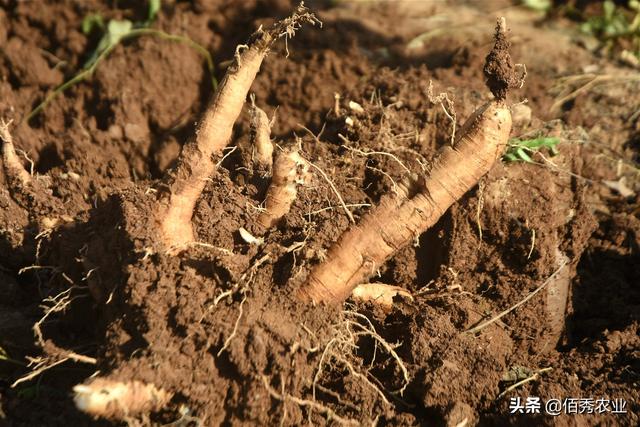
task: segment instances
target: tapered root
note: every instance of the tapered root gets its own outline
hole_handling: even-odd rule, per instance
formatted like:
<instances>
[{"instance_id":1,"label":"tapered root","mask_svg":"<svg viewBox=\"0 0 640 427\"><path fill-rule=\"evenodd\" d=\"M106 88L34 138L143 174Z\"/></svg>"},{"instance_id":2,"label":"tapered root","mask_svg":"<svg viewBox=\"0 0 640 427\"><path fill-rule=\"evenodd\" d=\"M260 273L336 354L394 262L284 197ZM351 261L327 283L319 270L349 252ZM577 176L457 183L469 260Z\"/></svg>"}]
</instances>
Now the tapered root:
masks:
<instances>
[{"instance_id":1,"label":"tapered root","mask_svg":"<svg viewBox=\"0 0 640 427\"><path fill-rule=\"evenodd\" d=\"M273 173L270 185L267 191L265 202L265 210L258 216L258 223L267 229L272 227L278 223L282 217L288 213L297 195L297 186L305 183L309 174L309 165L306 160L302 158L296 150L280 151L276 156L273 167Z\"/></svg>"},{"instance_id":2,"label":"tapered root","mask_svg":"<svg viewBox=\"0 0 640 427\"><path fill-rule=\"evenodd\" d=\"M197 127L195 137L184 146L175 169L168 178L169 196L160 201L163 206L160 217L161 238L167 247L174 250L185 246L195 240L191 220L196 202L203 190L207 179L213 174L215 167L212 155L221 151L227 144L231 137L233 126L241 111L247 94L264 58L275 40L284 36L291 37L303 22L315 23L319 21L301 4L292 16L277 23L268 32L261 28L253 34L247 46L239 46L236 53L235 64L230 67Z\"/></svg>"},{"instance_id":3,"label":"tapered root","mask_svg":"<svg viewBox=\"0 0 640 427\"><path fill-rule=\"evenodd\" d=\"M488 87L493 92L495 99L482 106L467 121L459 133L453 147L448 145L442 148L436 156L429 175L422 179L411 179L398 186L397 194L384 196L378 205L366 214L359 223L346 231L330 249L325 261L315 267L310 273L306 283L298 292L300 300L335 304L339 304L347 298L358 284L364 283L396 252L436 223L449 207L475 186L501 156L507 144L512 124L511 114L505 102L508 90L523 82L517 79L508 50L505 19L500 19L496 28L495 45L487 57L484 69Z\"/></svg>"},{"instance_id":4,"label":"tapered root","mask_svg":"<svg viewBox=\"0 0 640 427\"><path fill-rule=\"evenodd\" d=\"M386 311L390 310L393 306L395 297L399 296L407 299L413 301L413 296L405 289L401 287L379 283L360 284L354 288L351 294L351 296L354 300L364 302L370 302L377 305Z\"/></svg>"},{"instance_id":5,"label":"tapered root","mask_svg":"<svg viewBox=\"0 0 640 427\"><path fill-rule=\"evenodd\" d=\"M194 240L194 236L191 220L196 203L205 186L206 180L213 174L215 167L212 157L214 153L220 152L227 144L231 136L233 125L240 113L248 91L268 50L271 40L270 33L262 32L259 36L260 43L255 43L238 55L237 66L228 72L198 126L195 138L184 146L176 168L173 173L167 210L161 222L161 232L167 247L180 247Z\"/></svg>"},{"instance_id":6,"label":"tapered root","mask_svg":"<svg viewBox=\"0 0 640 427\"><path fill-rule=\"evenodd\" d=\"M31 176L24 167L20 161L13 144L13 139L9 129L11 122L12 121L6 122L0 118L0 138L2 141L2 157L4 169L4 172L8 182L13 186L25 187L31 182Z\"/></svg>"},{"instance_id":7,"label":"tapered root","mask_svg":"<svg viewBox=\"0 0 640 427\"><path fill-rule=\"evenodd\" d=\"M254 104L252 99L251 122L251 140L253 149L252 156L252 160L257 170L262 176L266 176L270 175L272 170L274 146L271 140L271 124L265 112Z\"/></svg>"},{"instance_id":8,"label":"tapered root","mask_svg":"<svg viewBox=\"0 0 640 427\"><path fill-rule=\"evenodd\" d=\"M388 258L436 223L445 211L468 191L475 186L481 177L486 174L502 154L507 144L511 126L511 114L502 101L491 101L479 109L464 126L454 147L444 146L435 159L429 176L422 180L415 179L398 186L398 194L383 197L378 206L369 211L358 224L353 226L330 248L326 260L311 271L306 284L299 290L299 299L338 305L349 296L356 285L366 282Z\"/></svg>"},{"instance_id":9,"label":"tapered root","mask_svg":"<svg viewBox=\"0 0 640 427\"><path fill-rule=\"evenodd\" d=\"M78 385L74 387L74 401L78 409L92 416L116 420L120 420L142 414L158 411L168 403L173 395L151 384L146 384L139 381L129 381L125 382L113 381L99 378L87 384Z\"/></svg>"}]
</instances>

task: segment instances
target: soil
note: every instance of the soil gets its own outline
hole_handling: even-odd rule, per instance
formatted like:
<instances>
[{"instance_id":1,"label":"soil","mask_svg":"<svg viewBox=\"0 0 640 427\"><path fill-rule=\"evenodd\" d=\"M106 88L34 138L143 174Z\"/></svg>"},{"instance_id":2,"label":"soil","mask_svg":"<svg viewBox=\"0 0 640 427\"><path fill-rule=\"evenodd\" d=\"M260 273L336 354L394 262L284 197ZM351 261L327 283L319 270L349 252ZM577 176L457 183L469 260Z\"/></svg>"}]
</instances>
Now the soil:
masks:
<instances>
[{"instance_id":1,"label":"soil","mask_svg":"<svg viewBox=\"0 0 640 427\"><path fill-rule=\"evenodd\" d=\"M236 125L229 149L199 200L192 219L199 243L176 257L153 249L158 238L153 211L164 173L171 168L212 93L214 84L200 54L186 45L147 36L122 42L97 68L94 76L69 88L29 122L24 118L52 89L74 75L96 46L98 35L84 36L80 23L88 13L140 22L147 18L144 2L54 1L32 2L0 0L0 118L13 121L10 131L35 184L21 191L0 174L0 425L121 425L119 421L90 418L75 409L71 389L94 376L150 382L175 395L162 411L128 419L129 424L180 425L300 424L449 425L638 425L640 421L640 179L640 96L634 70L587 50L574 24L557 17L549 20L509 2L307 2L323 22L322 28L306 26L292 39L273 48L252 88L257 104L275 119L272 135L280 146L300 145L302 155L327 174L356 218L394 189L407 172L422 173L438 148L451 142L451 133L491 96L485 87L484 60L492 45L496 16L506 16L512 61L527 65L526 82L506 95L514 116L513 137L554 136L561 139L556 156L544 151L531 162L500 163L411 246L399 250L370 280L403 287L415 295L413 300L396 299L390 312L374 304L348 301L341 307L304 305L291 296L350 222L328 182L318 173L300 189L290 212L258 245L245 243L238 230L261 233L255 222L266 185L246 168L251 124L248 106ZM286 0L166 2L152 27L189 37L212 52L219 82L236 49L256 29L288 14L295 4ZM509 414L510 397L551 399L584 398L626 399L628 413L567 415ZM476 333L465 332L520 302L545 282L541 293ZM454 101L456 124L427 91L428 83ZM514 372L543 370L537 378L510 390ZM12 383L35 370L34 358L54 367L12 387ZM610 79L569 96L592 75L607 75ZM95 358L95 365L65 359L70 352ZM33 335L37 321L44 339Z\"/></svg>"}]
</instances>

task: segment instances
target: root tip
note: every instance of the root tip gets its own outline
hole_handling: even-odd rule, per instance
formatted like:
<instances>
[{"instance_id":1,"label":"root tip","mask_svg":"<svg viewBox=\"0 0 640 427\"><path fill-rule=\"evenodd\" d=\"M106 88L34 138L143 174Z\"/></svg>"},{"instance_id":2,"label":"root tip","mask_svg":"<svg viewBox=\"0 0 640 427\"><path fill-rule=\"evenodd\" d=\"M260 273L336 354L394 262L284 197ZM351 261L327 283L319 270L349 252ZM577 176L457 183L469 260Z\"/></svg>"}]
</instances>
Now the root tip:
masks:
<instances>
[{"instance_id":1,"label":"root tip","mask_svg":"<svg viewBox=\"0 0 640 427\"><path fill-rule=\"evenodd\" d=\"M495 33L494 37L495 43L493 48L487 56L483 71L486 78L486 82L487 86L496 98L501 101L505 99L509 90L521 87L523 83L523 76L519 76L516 69L509 52L511 44L507 37L507 29L505 17L500 17L497 21Z\"/></svg>"},{"instance_id":2,"label":"root tip","mask_svg":"<svg viewBox=\"0 0 640 427\"><path fill-rule=\"evenodd\" d=\"M74 403L78 409L92 416L110 419L120 419L142 413L157 411L169 402L172 395L164 390L156 387L152 384L147 384L137 381L120 382L99 378L88 384L82 384L74 386Z\"/></svg>"}]
</instances>

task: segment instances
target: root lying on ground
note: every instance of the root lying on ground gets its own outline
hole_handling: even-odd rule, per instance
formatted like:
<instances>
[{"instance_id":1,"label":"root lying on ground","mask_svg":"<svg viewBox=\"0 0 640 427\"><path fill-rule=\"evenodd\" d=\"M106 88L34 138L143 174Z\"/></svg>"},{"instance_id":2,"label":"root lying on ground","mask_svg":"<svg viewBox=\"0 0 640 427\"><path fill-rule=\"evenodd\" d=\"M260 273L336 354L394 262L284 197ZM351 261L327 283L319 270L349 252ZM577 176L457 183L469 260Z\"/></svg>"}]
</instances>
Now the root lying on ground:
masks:
<instances>
[{"instance_id":1,"label":"root lying on ground","mask_svg":"<svg viewBox=\"0 0 640 427\"><path fill-rule=\"evenodd\" d=\"M313 23L320 22L301 4L292 16L277 23L269 30L265 31L261 28L252 35L247 45L238 46L234 64L230 67L198 125L194 138L184 146L175 169L169 175L168 180L169 195L160 199L161 208L160 221L161 239L168 249L175 251L195 240L191 219L197 200L204 189L206 181L214 172L215 166L212 156L222 150L230 140L234 124L241 111L249 90L265 57L275 41L282 37L291 37L303 22Z\"/></svg>"},{"instance_id":2,"label":"root lying on ground","mask_svg":"<svg viewBox=\"0 0 640 427\"><path fill-rule=\"evenodd\" d=\"M304 184L308 176L309 168L309 164L303 159L295 148L293 149L284 149L278 152L274 160L272 176L270 185L267 191L265 202L265 210L258 216L258 223L267 229L273 227L290 209L297 196L297 185Z\"/></svg>"},{"instance_id":3,"label":"root lying on ground","mask_svg":"<svg viewBox=\"0 0 640 427\"><path fill-rule=\"evenodd\" d=\"M270 136L272 124L263 110L256 106L252 96L251 122L252 160L254 164L254 169L263 177L271 175L271 179L264 202L264 207L256 221L266 230L276 225L289 211L297 196L297 187L308 180L310 164L300 155L297 147L285 148L279 148L274 155L274 147Z\"/></svg>"},{"instance_id":4,"label":"root lying on ground","mask_svg":"<svg viewBox=\"0 0 640 427\"><path fill-rule=\"evenodd\" d=\"M151 384L145 384L139 381L132 381L122 382L99 378L89 383L75 386L73 390L75 394L74 399L77 408L90 415L111 419L121 419L141 413L157 411L167 404L171 398L172 394Z\"/></svg>"},{"instance_id":5,"label":"root lying on ground","mask_svg":"<svg viewBox=\"0 0 640 427\"><path fill-rule=\"evenodd\" d=\"M2 159L4 168L4 172L8 182L12 187L25 188L31 181L31 176L24 167L20 161L13 145L13 139L9 129L11 121L7 122L0 118L0 140L2 140Z\"/></svg>"},{"instance_id":6,"label":"root lying on ground","mask_svg":"<svg viewBox=\"0 0 640 427\"><path fill-rule=\"evenodd\" d=\"M255 105L255 101L252 96L251 117L251 139L253 151L252 154L252 160L258 172L263 176L271 175L272 165L273 165L274 147L271 138L271 130L273 119L271 122L264 111Z\"/></svg>"},{"instance_id":7,"label":"root lying on ground","mask_svg":"<svg viewBox=\"0 0 640 427\"><path fill-rule=\"evenodd\" d=\"M486 82L496 98L477 110L462 128L453 147L447 145L441 149L435 158L427 177L410 177L398 185L397 194L384 196L377 207L368 212L359 223L348 229L330 249L326 260L312 270L305 285L299 290L298 296L303 300L319 303L338 304L345 300L356 286L366 282L387 259L437 222L447 209L477 184L481 177L485 175L500 158L507 144L511 128L511 114L506 104L507 89L520 86L522 81L517 79L508 51L509 43L506 38L506 27L503 18L497 25L495 46L487 57L485 68Z\"/></svg>"},{"instance_id":8,"label":"root lying on ground","mask_svg":"<svg viewBox=\"0 0 640 427\"><path fill-rule=\"evenodd\" d=\"M59 198L52 197L51 180L48 175L40 175L34 173L35 162L24 152L15 148L12 134L9 129L13 120L6 121L0 117L0 135L1 169L7 183L7 187L14 201L24 209L26 213L40 211L44 209L51 211L59 211L63 204ZM36 221L41 230L52 229L61 218L55 218L39 216ZM22 155L31 166L27 169L23 164L17 153Z\"/></svg>"},{"instance_id":9,"label":"root lying on ground","mask_svg":"<svg viewBox=\"0 0 640 427\"><path fill-rule=\"evenodd\" d=\"M454 147L445 146L436 157L429 175L426 179L409 179L398 186L397 194L383 197L378 206L365 215L359 223L348 230L329 251L327 260L313 269L306 284L300 291L300 297L304 300L337 304L347 298L355 286L365 282L392 255L436 223L448 208L474 186L500 157L507 144L511 125L510 113L503 101L495 100L485 105L470 119Z\"/></svg>"},{"instance_id":10,"label":"root lying on ground","mask_svg":"<svg viewBox=\"0 0 640 427\"><path fill-rule=\"evenodd\" d=\"M501 312L497 315L488 320L481 323L465 331L466 332L472 334L476 333L493 323L499 320L503 317L519 307L528 301L545 288L549 283L553 283L554 279L558 276L565 266L569 261L568 259L564 259L561 263L559 267L549 276L545 282L529 294L523 299L514 305L505 310Z\"/></svg>"},{"instance_id":11,"label":"root lying on ground","mask_svg":"<svg viewBox=\"0 0 640 427\"><path fill-rule=\"evenodd\" d=\"M413 301L413 296L405 289L401 287L379 283L369 283L367 284L360 284L353 289L351 296L354 300L366 302L372 302L387 310L391 309L394 301L394 297L399 296Z\"/></svg>"}]
</instances>

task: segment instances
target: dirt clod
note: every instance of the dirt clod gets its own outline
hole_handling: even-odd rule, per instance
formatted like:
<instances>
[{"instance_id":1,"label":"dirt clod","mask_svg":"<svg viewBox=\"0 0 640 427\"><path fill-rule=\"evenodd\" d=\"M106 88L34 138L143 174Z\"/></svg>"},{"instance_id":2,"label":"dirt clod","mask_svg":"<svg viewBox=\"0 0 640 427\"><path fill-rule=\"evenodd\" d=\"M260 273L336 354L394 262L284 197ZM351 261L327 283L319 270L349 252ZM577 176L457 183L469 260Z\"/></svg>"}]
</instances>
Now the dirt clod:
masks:
<instances>
[{"instance_id":1,"label":"dirt clod","mask_svg":"<svg viewBox=\"0 0 640 427\"><path fill-rule=\"evenodd\" d=\"M504 18L500 18L497 23L494 37L495 43L493 48L487 56L483 70L486 80L487 86L494 95L496 99L501 100L505 99L509 90L522 86L522 77L518 76L516 69L509 52L511 44L507 37L507 33L506 22Z\"/></svg>"}]
</instances>

